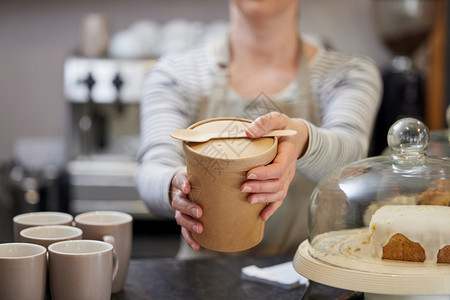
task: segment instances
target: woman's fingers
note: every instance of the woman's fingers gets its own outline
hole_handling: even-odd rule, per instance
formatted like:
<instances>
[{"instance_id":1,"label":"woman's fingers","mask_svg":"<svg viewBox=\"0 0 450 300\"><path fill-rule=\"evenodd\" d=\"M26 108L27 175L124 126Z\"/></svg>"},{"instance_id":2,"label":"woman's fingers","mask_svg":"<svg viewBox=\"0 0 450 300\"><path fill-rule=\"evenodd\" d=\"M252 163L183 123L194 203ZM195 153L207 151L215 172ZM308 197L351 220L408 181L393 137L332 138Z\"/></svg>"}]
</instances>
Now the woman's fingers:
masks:
<instances>
[{"instance_id":1,"label":"woman's fingers","mask_svg":"<svg viewBox=\"0 0 450 300\"><path fill-rule=\"evenodd\" d=\"M247 181L241 187L242 192L249 192L248 202L253 203L267 203L267 205L261 213L261 218L265 221L282 205L283 201L287 194L291 182L295 174L296 162L300 151L303 147L304 142L298 137L305 134L298 129L302 129L297 122L283 114L278 112L273 112L257 118L247 129L247 135L253 138L257 138L274 129L284 129L289 128L297 130L298 134L293 137L279 137L279 141L277 154L274 160L271 164L254 168L247 173Z\"/></svg>"},{"instance_id":2,"label":"woman's fingers","mask_svg":"<svg viewBox=\"0 0 450 300\"><path fill-rule=\"evenodd\" d=\"M306 152L309 141L309 129L305 122L300 119L290 118L285 114L278 112L271 112L262 116L261 116L251 123L246 130L246 134L251 138L258 138L265 134L270 130L283 129L289 129L296 130L297 134L293 136L279 138L279 145L285 143L289 143L295 153L295 158L297 159L303 156Z\"/></svg>"},{"instance_id":3,"label":"woman's fingers","mask_svg":"<svg viewBox=\"0 0 450 300\"><path fill-rule=\"evenodd\" d=\"M267 166L262 166L251 169L247 174L247 180L276 180L291 174L287 174L291 169L288 163L275 161Z\"/></svg>"},{"instance_id":4,"label":"woman's fingers","mask_svg":"<svg viewBox=\"0 0 450 300\"><path fill-rule=\"evenodd\" d=\"M177 224L186 229L189 231L194 232L199 234L203 232L203 226L202 224L191 217L189 215L181 213L180 211L176 211L175 213L175 217Z\"/></svg>"},{"instance_id":5,"label":"woman's fingers","mask_svg":"<svg viewBox=\"0 0 450 300\"><path fill-rule=\"evenodd\" d=\"M283 186L282 182L278 180L266 180L262 181L258 180L252 180L244 182L241 187L241 191L245 193L273 193L271 192L282 190Z\"/></svg>"},{"instance_id":6,"label":"woman's fingers","mask_svg":"<svg viewBox=\"0 0 450 300\"><path fill-rule=\"evenodd\" d=\"M200 235L203 231L203 225L199 222L194 219L189 215L185 213L183 213L179 210L175 210L175 219L178 225L181 226L181 232L183 237L191 248L195 250L199 250L199 246L192 237L192 231ZM184 211L190 211L192 207L189 205L181 205L185 208Z\"/></svg>"},{"instance_id":7,"label":"woman's fingers","mask_svg":"<svg viewBox=\"0 0 450 300\"><path fill-rule=\"evenodd\" d=\"M287 192L288 191L283 189L273 193L258 193L250 194L247 199L248 202L253 204L260 203L272 203L280 201L283 201L286 196Z\"/></svg>"},{"instance_id":8,"label":"woman's fingers","mask_svg":"<svg viewBox=\"0 0 450 300\"><path fill-rule=\"evenodd\" d=\"M187 175L186 168L184 168L177 171L172 180L172 189L177 189L181 191L185 194L187 195L190 191L190 184Z\"/></svg>"},{"instance_id":9,"label":"woman's fingers","mask_svg":"<svg viewBox=\"0 0 450 300\"><path fill-rule=\"evenodd\" d=\"M285 115L281 113L277 112L271 112L261 116L251 123L250 125L246 130L248 136L254 138L260 137L266 133L271 130L278 129L285 129L288 124L289 118Z\"/></svg>"},{"instance_id":10,"label":"woman's fingers","mask_svg":"<svg viewBox=\"0 0 450 300\"><path fill-rule=\"evenodd\" d=\"M273 202L268 204L263 210L260 215L263 221L267 221L268 220L270 216L272 216L275 211L282 205L283 201L282 199L281 201Z\"/></svg>"},{"instance_id":11,"label":"woman's fingers","mask_svg":"<svg viewBox=\"0 0 450 300\"><path fill-rule=\"evenodd\" d=\"M287 180L291 181L295 173L296 165L296 161L295 152L290 150L285 147L280 146L277 155L272 163L268 165L264 166L257 167L250 170L247 174L248 183L251 184L253 180Z\"/></svg>"},{"instance_id":12,"label":"woman's fingers","mask_svg":"<svg viewBox=\"0 0 450 300\"><path fill-rule=\"evenodd\" d=\"M192 237L191 232L190 232L183 227L181 229L181 233L183 237L187 243L191 248L195 250L199 250L200 246L199 245Z\"/></svg>"},{"instance_id":13,"label":"woman's fingers","mask_svg":"<svg viewBox=\"0 0 450 300\"><path fill-rule=\"evenodd\" d=\"M203 225L193 218L200 218L202 214L202 210L200 206L187 198L190 191L190 185L185 168L177 171L172 179L171 186L171 203L172 207L175 211L175 219L178 225L181 226L181 232L183 237L191 248L195 250L198 250L200 246L192 237L192 231L199 234L203 232Z\"/></svg>"},{"instance_id":14,"label":"woman's fingers","mask_svg":"<svg viewBox=\"0 0 450 300\"><path fill-rule=\"evenodd\" d=\"M176 211L178 211L182 213L196 218L200 218L202 214L202 208L197 204L189 200L186 195L185 195L179 191L177 192L176 192L172 200L172 208Z\"/></svg>"}]
</instances>

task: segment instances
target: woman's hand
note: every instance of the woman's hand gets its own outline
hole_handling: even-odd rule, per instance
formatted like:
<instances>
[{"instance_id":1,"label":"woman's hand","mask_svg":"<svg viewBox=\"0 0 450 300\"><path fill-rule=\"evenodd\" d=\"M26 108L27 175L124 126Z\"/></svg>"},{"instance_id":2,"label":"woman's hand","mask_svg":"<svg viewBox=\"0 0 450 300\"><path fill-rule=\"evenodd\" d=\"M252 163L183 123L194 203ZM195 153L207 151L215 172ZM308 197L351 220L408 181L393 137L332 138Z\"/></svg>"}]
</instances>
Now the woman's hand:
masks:
<instances>
[{"instance_id":1,"label":"woman's hand","mask_svg":"<svg viewBox=\"0 0 450 300\"><path fill-rule=\"evenodd\" d=\"M261 213L261 218L265 221L281 206L286 195L290 184L295 175L296 167L296 162L306 151L309 137L307 125L301 120L289 118L287 115L277 112L272 112L258 118L250 125L246 131L247 135L252 138L258 138L265 134L271 130L284 129L292 129L297 131L297 134L293 136L279 137L278 151L276 156L272 163L266 166L257 167L248 171L247 176L247 180L241 187L241 191L250 193L248 200L249 203L269 203Z\"/></svg>"},{"instance_id":2,"label":"woman's hand","mask_svg":"<svg viewBox=\"0 0 450 300\"><path fill-rule=\"evenodd\" d=\"M187 198L191 188L189 180L188 180L186 168L183 168L176 173L172 179L170 192L171 198L171 203L172 207L175 211L175 217L177 224L181 226L181 232L183 237L191 248L195 250L198 250L200 246L193 238L191 232L195 232L199 234L203 232L203 225L192 217L199 218L202 214L202 208Z\"/></svg>"}]
</instances>

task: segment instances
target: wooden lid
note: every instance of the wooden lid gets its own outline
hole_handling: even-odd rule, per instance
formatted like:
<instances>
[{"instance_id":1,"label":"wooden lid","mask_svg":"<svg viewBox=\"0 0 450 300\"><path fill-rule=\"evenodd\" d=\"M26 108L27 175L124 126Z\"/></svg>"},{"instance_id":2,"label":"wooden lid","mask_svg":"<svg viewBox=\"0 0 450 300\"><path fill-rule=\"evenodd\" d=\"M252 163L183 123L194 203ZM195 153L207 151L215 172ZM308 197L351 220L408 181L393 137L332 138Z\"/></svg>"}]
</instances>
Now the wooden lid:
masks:
<instances>
[{"instance_id":1,"label":"wooden lid","mask_svg":"<svg viewBox=\"0 0 450 300\"><path fill-rule=\"evenodd\" d=\"M236 138L216 139L201 143L185 143L188 148L200 155L211 158L223 160L244 160L256 158L264 155L277 146L277 139L273 137L268 137L266 138L253 139L249 138ZM195 124L189 127L200 131L209 132L220 132L222 136L230 137L234 136L238 132L245 130L251 122L249 120L233 118L217 118L215 119L209 119Z\"/></svg>"}]
</instances>

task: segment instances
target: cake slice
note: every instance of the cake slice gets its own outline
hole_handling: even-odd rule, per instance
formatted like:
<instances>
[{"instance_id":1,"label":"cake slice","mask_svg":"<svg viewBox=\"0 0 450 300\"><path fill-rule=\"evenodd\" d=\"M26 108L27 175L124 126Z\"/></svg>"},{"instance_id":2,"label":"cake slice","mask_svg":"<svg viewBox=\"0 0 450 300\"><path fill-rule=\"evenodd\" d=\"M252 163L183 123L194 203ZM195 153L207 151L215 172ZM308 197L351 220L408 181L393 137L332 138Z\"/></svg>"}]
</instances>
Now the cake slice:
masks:
<instances>
[{"instance_id":1,"label":"cake slice","mask_svg":"<svg viewBox=\"0 0 450 300\"><path fill-rule=\"evenodd\" d=\"M388 259L419 262L450 263L450 207L437 205L385 205L377 210L372 217L369 225L370 235L370 242L373 255L382 259Z\"/></svg>"}]
</instances>

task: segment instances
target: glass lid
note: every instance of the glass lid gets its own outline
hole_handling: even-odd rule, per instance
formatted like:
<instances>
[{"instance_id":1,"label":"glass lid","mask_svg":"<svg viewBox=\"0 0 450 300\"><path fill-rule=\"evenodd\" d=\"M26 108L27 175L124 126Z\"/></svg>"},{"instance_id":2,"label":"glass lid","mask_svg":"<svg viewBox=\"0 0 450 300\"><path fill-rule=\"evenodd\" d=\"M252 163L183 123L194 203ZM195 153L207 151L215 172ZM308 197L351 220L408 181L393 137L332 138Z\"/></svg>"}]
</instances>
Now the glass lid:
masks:
<instances>
[{"instance_id":1,"label":"glass lid","mask_svg":"<svg viewBox=\"0 0 450 300\"><path fill-rule=\"evenodd\" d=\"M391 154L387 155L372 157L352 163L331 173L319 183L312 195L309 210L309 230L308 235L309 241L313 248L322 235L329 233L368 227L372 216L379 207L386 205L414 205L418 204L441 205L450 205L450 160L427 155L426 151L430 143L430 133L425 124L418 120L411 118L406 118L398 121L391 126L387 138Z\"/></svg>"}]
</instances>

